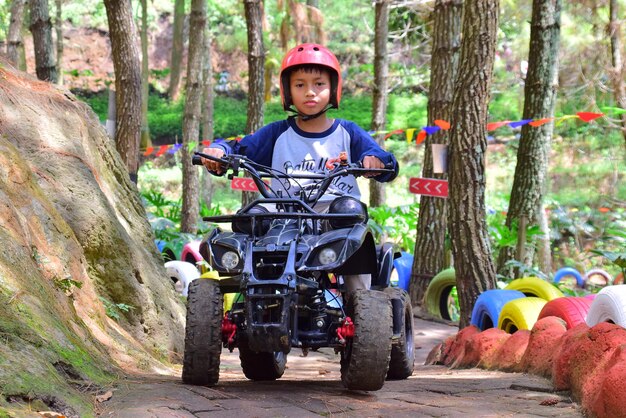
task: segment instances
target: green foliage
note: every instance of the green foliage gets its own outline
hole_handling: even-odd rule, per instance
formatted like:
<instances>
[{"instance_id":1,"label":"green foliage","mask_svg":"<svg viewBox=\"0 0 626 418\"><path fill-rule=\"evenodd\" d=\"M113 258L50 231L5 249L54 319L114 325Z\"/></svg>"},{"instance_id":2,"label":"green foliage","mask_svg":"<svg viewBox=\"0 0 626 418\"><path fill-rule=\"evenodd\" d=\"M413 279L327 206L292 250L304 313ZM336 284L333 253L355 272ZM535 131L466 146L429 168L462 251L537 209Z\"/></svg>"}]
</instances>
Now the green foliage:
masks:
<instances>
[{"instance_id":1,"label":"green foliage","mask_svg":"<svg viewBox=\"0 0 626 418\"><path fill-rule=\"evenodd\" d=\"M517 220L512 223L511 228L506 226L506 215L502 212L495 212L487 216L488 230L489 231L492 245L492 249L494 253L494 258L497 258L499 251L505 248L516 248L519 237L519 224ZM526 232L526 243L532 242L533 238L542 234L542 233L537 225L527 227Z\"/></svg>"},{"instance_id":2,"label":"green foliage","mask_svg":"<svg viewBox=\"0 0 626 418\"><path fill-rule=\"evenodd\" d=\"M419 204L391 207L385 205L377 207L372 207L368 208L369 218L368 224L373 231L376 242L393 241L405 251L412 252L415 246L417 218L419 211Z\"/></svg>"},{"instance_id":3,"label":"green foliage","mask_svg":"<svg viewBox=\"0 0 626 418\"><path fill-rule=\"evenodd\" d=\"M62 279L55 277L54 282L55 286L63 291L67 293L71 292L73 287L75 287L79 289L82 288L83 282L73 280L70 275L68 275Z\"/></svg>"},{"instance_id":4,"label":"green foliage","mask_svg":"<svg viewBox=\"0 0 626 418\"><path fill-rule=\"evenodd\" d=\"M103 303L105 308L105 312L107 316L117 321L119 321L121 313L128 312L136 307L122 303L114 303L103 297L98 297Z\"/></svg>"}]
</instances>

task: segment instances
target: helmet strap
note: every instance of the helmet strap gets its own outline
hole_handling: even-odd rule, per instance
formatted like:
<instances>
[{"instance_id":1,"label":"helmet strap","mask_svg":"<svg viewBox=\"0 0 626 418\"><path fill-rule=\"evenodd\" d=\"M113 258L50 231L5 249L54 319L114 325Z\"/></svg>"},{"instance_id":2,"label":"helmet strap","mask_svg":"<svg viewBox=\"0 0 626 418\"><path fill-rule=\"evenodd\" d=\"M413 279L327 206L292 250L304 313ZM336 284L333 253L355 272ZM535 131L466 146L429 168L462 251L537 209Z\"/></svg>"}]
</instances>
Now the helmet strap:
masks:
<instances>
[{"instance_id":1,"label":"helmet strap","mask_svg":"<svg viewBox=\"0 0 626 418\"><path fill-rule=\"evenodd\" d=\"M328 111L330 109L334 107L333 105L329 104L322 110L312 115L308 115L300 112L299 111L292 107L291 107L287 110L295 113L300 117L302 121L308 121L316 118L322 115Z\"/></svg>"}]
</instances>

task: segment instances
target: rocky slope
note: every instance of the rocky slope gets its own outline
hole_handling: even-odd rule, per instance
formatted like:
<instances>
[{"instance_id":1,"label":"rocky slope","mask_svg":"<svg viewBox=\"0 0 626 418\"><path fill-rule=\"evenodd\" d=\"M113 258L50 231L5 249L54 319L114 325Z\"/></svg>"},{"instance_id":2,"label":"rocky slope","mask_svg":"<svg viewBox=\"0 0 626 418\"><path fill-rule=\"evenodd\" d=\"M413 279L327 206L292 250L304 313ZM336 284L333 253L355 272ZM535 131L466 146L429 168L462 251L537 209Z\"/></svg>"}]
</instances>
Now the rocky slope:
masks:
<instances>
[{"instance_id":1,"label":"rocky slope","mask_svg":"<svg viewBox=\"0 0 626 418\"><path fill-rule=\"evenodd\" d=\"M184 308L168 282L136 188L131 182L113 143L91 110L68 92L15 70L0 58L0 248L0 409L32 408L33 401L70 416L88 416L92 414L93 394L125 370L152 370L166 368L164 362L179 360L183 342ZM107 315L107 311L120 316L116 322ZM120 306L132 307L128 312L119 311Z\"/></svg>"}]
</instances>

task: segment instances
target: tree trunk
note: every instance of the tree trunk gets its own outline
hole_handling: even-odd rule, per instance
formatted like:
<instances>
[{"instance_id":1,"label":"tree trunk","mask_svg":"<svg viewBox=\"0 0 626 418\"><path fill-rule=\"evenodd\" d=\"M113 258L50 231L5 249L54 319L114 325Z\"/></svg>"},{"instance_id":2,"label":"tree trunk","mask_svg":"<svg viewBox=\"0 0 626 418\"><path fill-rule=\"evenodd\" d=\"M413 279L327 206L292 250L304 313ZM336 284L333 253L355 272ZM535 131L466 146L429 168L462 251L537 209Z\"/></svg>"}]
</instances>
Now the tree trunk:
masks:
<instances>
[{"instance_id":1,"label":"tree trunk","mask_svg":"<svg viewBox=\"0 0 626 418\"><path fill-rule=\"evenodd\" d=\"M612 72L613 86L616 105L623 109L626 109L626 86L624 79L626 76L626 69L622 59L622 51L620 27L620 22L618 12L618 4L617 0L609 0L610 11L609 34L611 46ZM626 114L621 114L621 130L626 142Z\"/></svg>"},{"instance_id":2,"label":"tree trunk","mask_svg":"<svg viewBox=\"0 0 626 418\"><path fill-rule=\"evenodd\" d=\"M149 83L149 65L148 42L147 0L141 0L142 17L141 18L141 29L140 33L141 39L142 63L141 70L141 86L142 96L141 119L141 123L140 148L146 148L151 145L150 134L148 122Z\"/></svg>"},{"instance_id":3,"label":"tree trunk","mask_svg":"<svg viewBox=\"0 0 626 418\"><path fill-rule=\"evenodd\" d=\"M452 102L454 90L454 82L457 70L463 0L438 0L435 5L433 16L433 24L430 85L428 107L428 125L433 127L435 119L450 120L450 106ZM421 195L417 231L417 237L414 252L414 258L411 275L410 290L412 305L422 306L425 292L432 278L445 267L445 246L447 231L447 199ZM447 179L447 173L433 173L432 144L448 144L447 132L440 131L426 137L422 178Z\"/></svg>"},{"instance_id":4,"label":"tree trunk","mask_svg":"<svg viewBox=\"0 0 626 418\"><path fill-rule=\"evenodd\" d=\"M246 133L254 132L263 126L264 112L264 72L265 52L263 43L262 28L262 17L263 13L261 0L244 0L247 29L248 49L248 65L249 69L248 88L248 99L247 114ZM256 193L243 192L242 199L242 204L245 205L254 200Z\"/></svg>"},{"instance_id":5,"label":"tree trunk","mask_svg":"<svg viewBox=\"0 0 626 418\"><path fill-rule=\"evenodd\" d=\"M475 300L481 292L495 287L496 279L487 229L485 203L485 155L487 147L486 132L487 109L494 61L499 4L498 0L467 0L464 6L459 71L455 86L452 110L449 157L450 162L449 177L450 185L449 224L461 313L459 324L460 328L467 326Z\"/></svg>"},{"instance_id":6,"label":"tree trunk","mask_svg":"<svg viewBox=\"0 0 626 418\"><path fill-rule=\"evenodd\" d=\"M25 69L20 62L20 51L24 51L23 39L21 33L23 22L25 5L28 0L13 0L11 6L11 14L9 27L7 37L7 56L11 63L17 68L23 70Z\"/></svg>"},{"instance_id":7,"label":"tree trunk","mask_svg":"<svg viewBox=\"0 0 626 418\"><path fill-rule=\"evenodd\" d=\"M170 83L168 93L171 100L174 101L178 99L180 87L180 81L182 65L184 38L185 4L185 0L175 0L174 9L174 19L173 26L172 45L170 67Z\"/></svg>"},{"instance_id":8,"label":"tree trunk","mask_svg":"<svg viewBox=\"0 0 626 418\"><path fill-rule=\"evenodd\" d=\"M62 6L62 0L55 0L56 8L55 28L56 36L56 49L57 53L56 58L57 82L58 85L63 85L64 81L63 70L63 54L64 50L63 37L63 29Z\"/></svg>"},{"instance_id":9,"label":"tree trunk","mask_svg":"<svg viewBox=\"0 0 626 418\"><path fill-rule=\"evenodd\" d=\"M52 38L52 27L47 0L30 0L31 10L31 24L30 28L33 38L36 67L36 74L39 79L56 83L57 79L57 74L53 51Z\"/></svg>"},{"instance_id":10,"label":"tree trunk","mask_svg":"<svg viewBox=\"0 0 626 418\"><path fill-rule=\"evenodd\" d=\"M202 134L201 139L211 141L214 139L214 90L212 60L212 40L209 25L207 21L207 27L205 31L205 43L203 61L203 89L204 97L202 109ZM210 210L212 204L213 187L212 176L207 170L201 170L201 199Z\"/></svg>"},{"instance_id":11,"label":"tree trunk","mask_svg":"<svg viewBox=\"0 0 626 418\"><path fill-rule=\"evenodd\" d=\"M384 131L386 124L387 97L388 75L388 53L387 49L388 35L389 6L390 0L376 0L375 5L375 40L374 74L373 93L372 118L372 130L376 132ZM370 193L369 202L370 207L378 207L385 203L385 189L384 184L376 181L370 181L369 184ZM378 134L376 140L379 145L384 148L384 134Z\"/></svg>"},{"instance_id":12,"label":"tree trunk","mask_svg":"<svg viewBox=\"0 0 626 418\"><path fill-rule=\"evenodd\" d=\"M558 79L558 62L557 58L559 49L561 0L533 0L528 70L525 82L523 119L540 119L553 117ZM538 127L523 125L517 156L517 162L506 221L506 226L510 229L515 225L519 225L522 218L526 219L528 227L539 224L539 219L545 188L549 152L554 124L550 122ZM514 248L502 248L498 258L498 272L510 277L517 272L505 267L506 262L515 258ZM518 261L532 266L532 251L528 250L529 257ZM518 229L520 235L525 232Z\"/></svg>"},{"instance_id":13,"label":"tree trunk","mask_svg":"<svg viewBox=\"0 0 626 418\"><path fill-rule=\"evenodd\" d=\"M190 31L186 85L186 97L183 127L182 165L183 169L183 187L181 232L196 233L199 216L199 177L197 167L193 166L191 161L190 144L195 143L199 140L200 122L202 109L201 105L203 92L202 69L204 42L207 14L207 5L206 0L192 0L190 16Z\"/></svg>"},{"instance_id":14,"label":"tree trunk","mask_svg":"<svg viewBox=\"0 0 626 418\"><path fill-rule=\"evenodd\" d=\"M133 19L130 0L104 0L107 14L115 76L116 106L116 124L115 139L116 147L127 167L131 179L136 183L137 177L141 123L141 80L139 54L135 41L137 34Z\"/></svg>"}]
</instances>

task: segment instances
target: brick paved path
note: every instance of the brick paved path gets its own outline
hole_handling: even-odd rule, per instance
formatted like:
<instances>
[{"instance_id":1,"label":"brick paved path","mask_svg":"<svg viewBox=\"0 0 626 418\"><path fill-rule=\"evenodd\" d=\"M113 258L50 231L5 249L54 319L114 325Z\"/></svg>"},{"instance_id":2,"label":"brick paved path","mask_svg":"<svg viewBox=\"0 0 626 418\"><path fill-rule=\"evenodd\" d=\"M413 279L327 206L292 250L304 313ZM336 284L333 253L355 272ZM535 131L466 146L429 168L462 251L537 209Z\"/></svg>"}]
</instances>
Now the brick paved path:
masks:
<instances>
[{"instance_id":1,"label":"brick paved path","mask_svg":"<svg viewBox=\"0 0 626 418\"><path fill-rule=\"evenodd\" d=\"M241 371L237 352L223 351L219 385L213 388L196 387L182 384L178 376L149 376L121 382L113 392L113 397L101 406L101 416L138 418L149 417L167 418L218 417L417 417L449 417L562 416L575 417L582 416L576 404L571 402L567 393L554 393L549 381L535 376L474 369L450 370L442 366L424 366L423 363L432 346L458 330L446 325L416 319L416 371L408 380L387 382L379 392L351 392L344 389L340 381L339 358L332 350L321 350L303 357L297 349L289 354L285 376L274 382L253 382L246 380Z\"/></svg>"}]
</instances>

